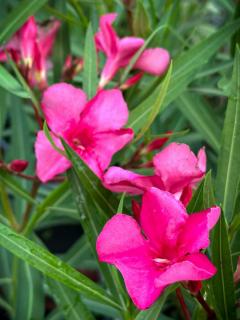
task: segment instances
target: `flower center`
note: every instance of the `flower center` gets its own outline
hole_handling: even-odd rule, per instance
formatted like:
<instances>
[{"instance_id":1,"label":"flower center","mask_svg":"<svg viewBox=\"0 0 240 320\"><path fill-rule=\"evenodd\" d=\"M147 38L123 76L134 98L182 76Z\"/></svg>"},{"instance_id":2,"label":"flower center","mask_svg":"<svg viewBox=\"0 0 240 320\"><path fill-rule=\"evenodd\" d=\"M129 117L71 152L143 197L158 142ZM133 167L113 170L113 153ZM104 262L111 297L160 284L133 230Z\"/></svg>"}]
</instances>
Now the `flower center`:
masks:
<instances>
[{"instance_id":1,"label":"flower center","mask_svg":"<svg viewBox=\"0 0 240 320\"><path fill-rule=\"evenodd\" d=\"M156 263L157 267L163 268L169 265L171 262L170 260L162 258L155 258L152 260Z\"/></svg>"},{"instance_id":2,"label":"flower center","mask_svg":"<svg viewBox=\"0 0 240 320\"><path fill-rule=\"evenodd\" d=\"M77 138L73 138L72 143L73 141L74 146L79 149L84 151L86 148L82 145L81 140Z\"/></svg>"}]
</instances>

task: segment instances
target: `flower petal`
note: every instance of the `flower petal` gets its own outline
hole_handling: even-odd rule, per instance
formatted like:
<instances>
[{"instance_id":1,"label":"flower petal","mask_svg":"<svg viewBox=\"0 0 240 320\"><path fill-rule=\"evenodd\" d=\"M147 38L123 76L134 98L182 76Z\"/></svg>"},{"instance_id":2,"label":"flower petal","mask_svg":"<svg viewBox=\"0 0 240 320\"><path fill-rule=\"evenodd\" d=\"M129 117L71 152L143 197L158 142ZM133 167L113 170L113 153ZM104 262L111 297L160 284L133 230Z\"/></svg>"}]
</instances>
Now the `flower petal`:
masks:
<instances>
[{"instance_id":1,"label":"flower petal","mask_svg":"<svg viewBox=\"0 0 240 320\"><path fill-rule=\"evenodd\" d=\"M81 125L90 127L95 132L99 132L119 129L124 126L127 122L128 118L128 110L127 105L120 90L116 89L110 90L103 90L98 93L94 98L90 100L85 109L82 115L82 121Z\"/></svg>"},{"instance_id":2,"label":"flower petal","mask_svg":"<svg viewBox=\"0 0 240 320\"><path fill-rule=\"evenodd\" d=\"M51 21L46 27L39 27L39 46L42 54L44 58L45 58L51 54L52 49L56 36L57 32L61 25L60 21L56 20L53 20L55 21Z\"/></svg>"},{"instance_id":3,"label":"flower petal","mask_svg":"<svg viewBox=\"0 0 240 320\"><path fill-rule=\"evenodd\" d=\"M64 172L71 167L71 163L63 156L56 151L55 151L46 137L43 131L39 131L37 135L35 146L36 160L37 160L36 167L36 172L38 177L42 182L46 182L50 180L59 174ZM52 135L52 137L56 145L60 148L62 148L60 140Z\"/></svg>"},{"instance_id":4,"label":"flower petal","mask_svg":"<svg viewBox=\"0 0 240 320\"><path fill-rule=\"evenodd\" d=\"M155 169L155 173L160 176L162 180L167 191L174 193L178 192L190 184L202 178L205 172L201 170L202 168L202 162L201 164L201 169L198 164L198 159L190 149L188 145L185 144L171 143L154 157L153 161Z\"/></svg>"},{"instance_id":5,"label":"flower petal","mask_svg":"<svg viewBox=\"0 0 240 320\"><path fill-rule=\"evenodd\" d=\"M181 202L175 199L173 195L165 191L155 188L150 188L143 196L142 205L140 219L141 225L144 232L146 236L150 241L153 248L158 251L159 258L163 258L170 259L174 258L177 252L177 248L176 246L179 232L186 221L188 217L186 211Z\"/></svg>"},{"instance_id":6,"label":"flower petal","mask_svg":"<svg viewBox=\"0 0 240 320\"><path fill-rule=\"evenodd\" d=\"M29 66L30 69L34 60L34 54L35 44L37 37L37 24L36 24L34 16L31 16L25 23L21 28L19 31L20 39L20 48L22 56L23 59L25 64Z\"/></svg>"},{"instance_id":7,"label":"flower petal","mask_svg":"<svg viewBox=\"0 0 240 320\"><path fill-rule=\"evenodd\" d=\"M113 264L117 267L122 274L129 294L132 299L138 308L143 309L147 308L155 301L164 288L156 288L154 284L155 280L159 274L159 272L155 267L148 253L148 248L147 243L143 237L139 226L133 218L127 215L121 214L117 214L107 222L97 240L97 244L96 246L99 260L102 261Z\"/></svg>"},{"instance_id":8,"label":"flower petal","mask_svg":"<svg viewBox=\"0 0 240 320\"><path fill-rule=\"evenodd\" d=\"M191 255L186 256L184 260L173 264L166 269L166 271L161 274L156 281L156 285L162 287L177 282L190 280L194 281L205 280L210 278L215 275L216 271L217 271L215 267L205 255L201 253L196 253Z\"/></svg>"},{"instance_id":9,"label":"flower petal","mask_svg":"<svg viewBox=\"0 0 240 320\"><path fill-rule=\"evenodd\" d=\"M98 51L99 50L103 51L108 57L111 56L115 55L117 53L118 43L118 37L112 26L112 24L118 15L115 13L109 13L102 16L101 15L100 22L100 30L96 33L95 40Z\"/></svg>"},{"instance_id":10,"label":"flower petal","mask_svg":"<svg viewBox=\"0 0 240 320\"><path fill-rule=\"evenodd\" d=\"M178 242L178 256L182 256L184 255L193 253L208 247L210 242L209 237L209 232L211 228L215 225L220 215L220 207L213 207L206 210L197 213L191 214L188 218L186 223L183 227L179 235Z\"/></svg>"},{"instance_id":11,"label":"flower petal","mask_svg":"<svg viewBox=\"0 0 240 320\"><path fill-rule=\"evenodd\" d=\"M118 55L117 57L119 68L124 67L130 62L130 60L138 50L144 44L144 40L142 38L132 37L125 37L121 39L120 38L119 43Z\"/></svg>"},{"instance_id":12,"label":"flower petal","mask_svg":"<svg viewBox=\"0 0 240 320\"><path fill-rule=\"evenodd\" d=\"M78 121L80 117L81 112L85 106L86 100L86 96L84 92L80 89L78 89L71 85L66 83L59 83L51 86L44 92L42 102L42 106L45 117L48 124L51 129L55 133L61 133L66 130L72 120Z\"/></svg>"},{"instance_id":13,"label":"flower petal","mask_svg":"<svg viewBox=\"0 0 240 320\"><path fill-rule=\"evenodd\" d=\"M211 230L216 224L217 223L221 213L221 208L217 206L213 206L215 207L212 207L201 212L203 213L203 212L207 214L208 222L208 229Z\"/></svg>"},{"instance_id":14,"label":"flower petal","mask_svg":"<svg viewBox=\"0 0 240 320\"><path fill-rule=\"evenodd\" d=\"M199 169L203 172L206 172L206 167L207 159L205 149L204 147L200 149L197 156L198 160L198 165Z\"/></svg>"},{"instance_id":15,"label":"flower petal","mask_svg":"<svg viewBox=\"0 0 240 320\"><path fill-rule=\"evenodd\" d=\"M116 152L120 150L129 142L133 139L133 137L134 133L133 133L132 129L123 129L119 130L106 132L100 132L95 135L95 144L94 151L98 159L101 170L105 170L109 165L111 161L112 157Z\"/></svg>"},{"instance_id":16,"label":"flower petal","mask_svg":"<svg viewBox=\"0 0 240 320\"><path fill-rule=\"evenodd\" d=\"M142 194L144 191L153 186L161 188L162 186L161 180L155 176L145 176L123 169L119 167L110 167L108 171L104 174L104 186L108 189L114 192L126 192L130 194L135 195Z\"/></svg>"},{"instance_id":17,"label":"flower petal","mask_svg":"<svg viewBox=\"0 0 240 320\"><path fill-rule=\"evenodd\" d=\"M110 190L114 192L126 192L133 195L141 194L143 191L142 189L137 187L134 180L143 177L143 176L127 170L125 170L119 167L113 167L115 166L108 168L108 170L104 175L104 180L103 182L105 187Z\"/></svg>"},{"instance_id":18,"label":"flower petal","mask_svg":"<svg viewBox=\"0 0 240 320\"><path fill-rule=\"evenodd\" d=\"M168 51L164 49L160 48L155 48L153 49L146 49L141 55L137 61L134 67L134 68L142 70L153 75L159 76L163 74L164 74L168 67L170 62L170 56Z\"/></svg>"}]
</instances>

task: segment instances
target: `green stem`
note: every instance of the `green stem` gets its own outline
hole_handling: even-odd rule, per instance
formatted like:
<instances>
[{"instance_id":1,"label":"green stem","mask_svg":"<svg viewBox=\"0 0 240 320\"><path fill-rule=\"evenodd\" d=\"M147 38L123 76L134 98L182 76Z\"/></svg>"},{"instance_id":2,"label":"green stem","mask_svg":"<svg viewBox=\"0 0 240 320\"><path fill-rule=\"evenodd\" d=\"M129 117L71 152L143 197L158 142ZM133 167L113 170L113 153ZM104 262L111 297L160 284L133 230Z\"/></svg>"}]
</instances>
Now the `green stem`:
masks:
<instances>
[{"instance_id":1,"label":"green stem","mask_svg":"<svg viewBox=\"0 0 240 320\"><path fill-rule=\"evenodd\" d=\"M19 228L19 226L15 218L14 214L12 210L8 196L3 184L0 181L0 188L1 200L3 208L3 211L5 215L13 229L18 230Z\"/></svg>"},{"instance_id":2,"label":"green stem","mask_svg":"<svg viewBox=\"0 0 240 320\"><path fill-rule=\"evenodd\" d=\"M191 318L189 311L185 302L180 288L177 288L176 290L176 294L180 304L185 320L190 320Z\"/></svg>"},{"instance_id":3,"label":"green stem","mask_svg":"<svg viewBox=\"0 0 240 320\"><path fill-rule=\"evenodd\" d=\"M33 205L32 203L28 202L26 209L23 216L23 221L20 229L21 231L24 230L24 229L27 224L29 220L30 215ZM33 181L31 193L31 197L35 199L36 196L39 188L40 186L40 182L38 180L34 180L36 181Z\"/></svg>"}]
</instances>

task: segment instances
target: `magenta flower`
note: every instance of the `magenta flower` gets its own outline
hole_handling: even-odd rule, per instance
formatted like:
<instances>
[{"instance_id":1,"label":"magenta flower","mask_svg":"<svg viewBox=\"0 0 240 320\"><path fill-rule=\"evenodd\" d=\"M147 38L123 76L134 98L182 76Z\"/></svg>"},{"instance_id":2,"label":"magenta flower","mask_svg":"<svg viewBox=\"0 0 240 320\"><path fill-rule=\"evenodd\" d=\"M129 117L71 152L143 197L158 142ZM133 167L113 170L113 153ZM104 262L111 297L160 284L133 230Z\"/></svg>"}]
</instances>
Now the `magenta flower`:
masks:
<instances>
[{"instance_id":1,"label":"magenta flower","mask_svg":"<svg viewBox=\"0 0 240 320\"><path fill-rule=\"evenodd\" d=\"M132 129L121 129L127 123L128 117L128 109L120 90L114 89L99 92L94 98L87 102L85 93L82 90L65 83L61 83L50 86L44 93L42 103L43 110L47 123L51 130L52 137L56 145L61 149L64 149L59 138L62 137L100 178L104 171L109 165L113 155L127 144L133 137L133 133ZM69 160L55 150L54 150L43 131L39 131L37 137L35 148L37 163L37 175L42 182L46 182L58 174L62 173L71 167Z\"/></svg>"},{"instance_id":2,"label":"magenta flower","mask_svg":"<svg viewBox=\"0 0 240 320\"><path fill-rule=\"evenodd\" d=\"M103 51L106 55L107 59L104 68L102 72L99 86L102 88L113 78L118 70L127 66L134 55L144 43L144 39L135 37L125 37L120 39L113 28L112 24L116 18L117 14L115 13L104 14L100 19L100 29L95 38L96 46L99 51ZM160 48L155 48L153 49L146 49L139 58L135 64L134 69L138 69L157 76L162 75L166 70L170 61L170 56L167 50Z\"/></svg>"},{"instance_id":3,"label":"magenta flower","mask_svg":"<svg viewBox=\"0 0 240 320\"><path fill-rule=\"evenodd\" d=\"M206 256L200 250L209 247L209 231L215 226L220 214L220 207L213 207L198 213L188 215L182 203L174 198L172 194L160 190L155 188L151 188L144 194L140 216L140 225L130 216L123 214L117 214L107 222L98 238L96 247L100 261L109 263L115 265L122 274L128 292L135 305L140 309L145 309L152 305L167 286L176 282L183 281L196 281L209 279L216 273L216 269Z\"/></svg>"},{"instance_id":4,"label":"magenta flower","mask_svg":"<svg viewBox=\"0 0 240 320\"><path fill-rule=\"evenodd\" d=\"M153 158L154 172L154 176L145 176L117 167L110 167L104 176L104 186L114 192L127 192L131 194L141 194L148 188L153 186L171 193L175 195L176 198L181 200L186 206L192 197L192 189L198 181L202 179L206 170L206 156L204 148L200 149L197 158L186 144L171 143Z\"/></svg>"},{"instance_id":5,"label":"magenta flower","mask_svg":"<svg viewBox=\"0 0 240 320\"><path fill-rule=\"evenodd\" d=\"M7 57L4 50L8 51L12 58L18 65L31 86L38 84L41 88L47 86L47 70L49 65L48 58L51 53L53 45L55 40L56 34L60 26L60 21L53 21L44 27L40 26L36 23L35 19L32 15L16 33L11 40L7 43L5 47L0 48L0 61L6 61Z\"/></svg>"}]
</instances>

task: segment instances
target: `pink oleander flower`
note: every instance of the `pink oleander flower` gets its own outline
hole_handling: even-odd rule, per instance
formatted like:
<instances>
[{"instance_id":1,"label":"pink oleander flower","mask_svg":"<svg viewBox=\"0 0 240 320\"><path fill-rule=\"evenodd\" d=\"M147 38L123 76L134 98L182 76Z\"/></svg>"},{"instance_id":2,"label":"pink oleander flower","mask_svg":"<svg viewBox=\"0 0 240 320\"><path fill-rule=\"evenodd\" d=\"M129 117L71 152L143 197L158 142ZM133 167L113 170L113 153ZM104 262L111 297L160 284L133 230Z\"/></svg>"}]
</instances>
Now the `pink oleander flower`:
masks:
<instances>
[{"instance_id":1,"label":"pink oleander flower","mask_svg":"<svg viewBox=\"0 0 240 320\"><path fill-rule=\"evenodd\" d=\"M43 112L47 123L51 131L52 138L57 146L61 149L63 149L60 139L61 136L75 151L97 176L101 178L104 170L108 167L114 154L125 146L133 137L133 130L121 128L127 123L128 117L128 109L122 95L121 91L116 89L100 91L94 98L87 102L86 94L81 90L69 84L64 83L60 83L51 86L44 92L42 102ZM43 131L38 131L35 148L37 163L37 175L42 182L46 182L54 177L58 174L65 172L71 165L70 161L61 154L54 150Z\"/></svg>"},{"instance_id":2,"label":"pink oleander flower","mask_svg":"<svg viewBox=\"0 0 240 320\"><path fill-rule=\"evenodd\" d=\"M145 309L151 306L169 284L182 281L199 281L211 278L216 272L216 268L201 251L209 246L209 231L215 226L220 214L220 207L213 207L203 211L189 215L187 214L184 206L169 193L155 188L150 188L143 196L139 225L134 218L125 214L117 214L108 221L101 232L97 240L96 248L100 261L112 264L120 271L124 279L127 290L135 305L140 309Z\"/></svg>"},{"instance_id":3,"label":"pink oleander flower","mask_svg":"<svg viewBox=\"0 0 240 320\"><path fill-rule=\"evenodd\" d=\"M50 56L57 32L60 26L60 21L53 21L49 23L45 26L40 26L36 23L35 19L32 15L16 33L13 37L4 47L0 48L0 61L6 61L7 57L4 51L5 49L10 54L12 58L19 67L21 71L26 78L30 85L34 86L37 85L41 88L46 87L47 83L47 70L49 65L48 61L48 57Z\"/></svg>"},{"instance_id":4,"label":"pink oleander flower","mask_svg":"<svg viewBox=\"0 0 240 320\"><path fill-rule=\"evenodd\" d=\"M95 39L97 50L102 51L106 54L107 59L101 75L99 87L102 88L113 78L119 69L127 66L134 55L144 43L144 39L136 37L125 37L120 39L113 28L112 25L117 16L116 12L103 15L100 19L100 28L95 37ZM153 75L161 76L166 71L170 61L170 56L167 50L160 48L151 48L145 50L134 65L134 69L138 69Z\"/></svg>"},{"instance_id":5,"label":"pink oleander flower","mask_svg":"<svg viewBox=\"0 0 240 320\"><path fill-rule=\"evenodd\" d=\"M165 148L154 156L153 160L154 170L154 175L150 176L145 176L117 167L110 167L108 171L105 173L103 181L104 186L114 192L127 192L134 195L141 194L148 188L153 186L171 193L175 195L176 198L181 200L185 206L187 205L191 199L192 195L192 190L196 183L202 179L206 171L206 156L204 148L199 150L197 157L194 154L186 144L171 143Z\"/></svg>"}]
</instances>

